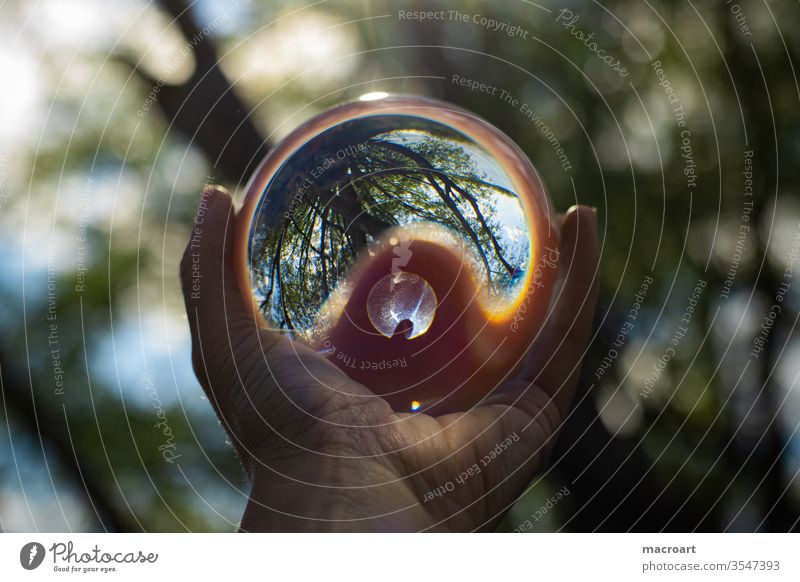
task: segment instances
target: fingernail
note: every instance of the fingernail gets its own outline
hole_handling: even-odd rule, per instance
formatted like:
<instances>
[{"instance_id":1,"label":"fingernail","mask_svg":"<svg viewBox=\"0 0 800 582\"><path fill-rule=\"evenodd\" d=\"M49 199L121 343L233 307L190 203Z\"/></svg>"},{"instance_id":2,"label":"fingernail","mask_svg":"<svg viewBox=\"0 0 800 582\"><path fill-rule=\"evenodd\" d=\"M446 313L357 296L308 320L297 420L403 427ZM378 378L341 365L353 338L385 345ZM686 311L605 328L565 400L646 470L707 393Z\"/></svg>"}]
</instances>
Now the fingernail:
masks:
<instances>
[{"instance_id":1,"label":"fingernail","mask_svg":"<svg viewBox=\"0 0 800 582\"><path fill-rule=\"evenodd\" d=\"M224 187L214 184L205 184L203 188L197 210L195 216L195 223L201 223L206 215L214 204L219 200L220 196L231 196Z\"/></svg>"},{"instance_id":2,"label":"fingernail","mask_svg":"<svg viewBox=\"0 0 800 582\"><path fill-rule=\"evenodd\" d=\"M597 207L588 207L591 212L593 227L596 229L598 221L598 211Z\"/></svg>"},{"instance_id":3,"label":"fingernail","mask_svg":"<svg viewBox=\"0 0 800 582\"><path fill-rule=\"evenodd\" d=\"M231 196L227 189L222 186L215 184L206 184L203 189L202 197L207 199L208 203L211 204L213 200L217 199L221 196L225 196L229 197Z\"/></svg>"},{"instance_id":4,"label":"fingernail","mask_svg":"<svg viewBox=\"0 0 800 582\"><path fill-rule=\"evenodd\" d=\"M586 222L586 227L594 231L598 230L597 229L597 225L598 221L597 216L597 208L588 206L580 206L583 210L583 217Z\"/></svg>"}]
</instances>

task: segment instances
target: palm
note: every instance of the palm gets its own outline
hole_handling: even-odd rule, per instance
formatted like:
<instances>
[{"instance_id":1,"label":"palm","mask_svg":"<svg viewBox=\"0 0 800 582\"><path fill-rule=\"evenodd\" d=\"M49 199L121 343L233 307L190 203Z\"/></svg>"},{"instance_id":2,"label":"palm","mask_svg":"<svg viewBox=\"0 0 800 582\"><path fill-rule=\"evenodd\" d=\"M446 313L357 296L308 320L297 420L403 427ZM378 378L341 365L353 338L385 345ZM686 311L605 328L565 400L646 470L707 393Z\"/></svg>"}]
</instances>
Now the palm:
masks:
<instances>
[{"instance_id":1,"label":"palm","mask_svg":"<svg viewBox=\"0 0 800 582\"><path fill-rule=\"evenodd\" d=\"M368 507L371 515L390 514L416 504L414 529L470 530L491 527L521 493L550 451L572 394L594 300L593 280L596 257L589 248L587 265L574 266L582 272L577 282L566 281L550 321L517 377L496 388L485 402L469 411L435 416L418 413L395 413L385 401L351 379L322 355L305 346L255 326L234 285L228 256L216 250L219 263L208 278L222 279L218 296L200 300L214 306L213 310L186 302L193 328L194 362L197 373L251 475L261 471L314 491L321 487L357 493L360 506ZM222 227L231 214L229 200L227 212L219 214ZM565 238L564 245L578 246L577 239ZM579 255L577 248L565 249L573 258Z\"/></svg>"},{"instance_id":2,"label":"palm","mask_svg":"<svg viewBox=\"0 0 800 582\"><path fill-rule=\"evenodd\" d=\"M468 412L432 416L420 413L395 413L386 403L360 384L355 383L322 356L299 344L254 333L249 341L240 345L234 359L252 367L239 367L239 372L253 388L241 402L238 414L246 433L260 435L255 441L239 443L240 447L257 452L255 462L270 463L270 457L292 460L286 465L314 464L313 452L320 451L343 458L358 459L359 464L384 463L391 457L392 474L381 473L403 483L430 516L429 528L446 527L460 530L486 527L502 514L530 481L544 453L552 443L552 436L559 421L549 395L534 385L520 402L514 403L508 396L514 394L519 401L518 379L499 389L494 402L476 407ZM495 446L507 443L510 438L514 444L492 458ZM277 442L273 431L281 435Z\"/></svg>"}]
</instances>

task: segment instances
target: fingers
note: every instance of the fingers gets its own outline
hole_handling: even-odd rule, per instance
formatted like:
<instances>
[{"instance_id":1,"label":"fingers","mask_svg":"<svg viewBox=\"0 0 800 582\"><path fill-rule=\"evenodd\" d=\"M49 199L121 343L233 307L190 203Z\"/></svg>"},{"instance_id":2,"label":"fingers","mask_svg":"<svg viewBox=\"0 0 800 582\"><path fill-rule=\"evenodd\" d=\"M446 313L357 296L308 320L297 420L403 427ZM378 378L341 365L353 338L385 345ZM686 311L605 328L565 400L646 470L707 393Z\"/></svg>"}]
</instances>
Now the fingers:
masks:
<instances>
[{"instance_id":1,"label":"fingers","mask_svg":"<svg viewBox=\"0 0 800 582\"><path fill-rule=\"evenodd\" d=\"M255 333L257 325L252 312L246 305L238 288L234 268L233 249L235 213L230 195L219 186L207 186L202 193L190 239L181 262L180 273L187 314L192 336L194 366L198 377L207 390L217 392L225 388L225 382L213 382L214 376L234 378L235 374L232 347L234 339Z\"/></svg>"},{"instance_id":2,"label":"fingers","mask_svg":"<svg viewBox=\"0 0 800 582\"><path fill-rule=\"evenodd\" d=\"M597 280L599 272L599 255L596 210L585 206L575 206L568 211L563 220L560 253L560 278L562 282L560 289L556 291L556 300L544 330L522 372L522 379L536 383L552 397L562 414L566 413L577 383L583 359L591 331L592 319L597 297Z\"/></svg>"},{"instance_id":3,"label":"fingers","mask_svg":"<svg viewBox=\"0 0 800 582\"><path fill-rule=\"evenodd\" d=\"M181 277L184 297L190 322L194 322L199 318L208 323L234 319L238 320L248 313L237 287L232 257L235 212L230 194L220 186L207 186L202 193L190 239L185 250L181 263Z\"/></svg>"}]
</instances>

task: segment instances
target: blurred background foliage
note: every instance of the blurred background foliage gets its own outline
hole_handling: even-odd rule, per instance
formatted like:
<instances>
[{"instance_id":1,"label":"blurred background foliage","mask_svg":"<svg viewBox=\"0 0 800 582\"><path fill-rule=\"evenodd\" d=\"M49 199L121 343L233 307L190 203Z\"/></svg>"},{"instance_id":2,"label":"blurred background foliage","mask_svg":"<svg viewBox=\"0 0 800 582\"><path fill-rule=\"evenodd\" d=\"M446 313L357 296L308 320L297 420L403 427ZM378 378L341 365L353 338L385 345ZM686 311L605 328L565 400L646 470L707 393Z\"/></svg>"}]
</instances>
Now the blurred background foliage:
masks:
<instances>
[{"instance_id":1,"label":"blurred background foliage","mask_svg":"<svg viewBox=\"0 0 800 582\"><path fill-rule=\"evenodd\" d=\"M176 271L204 181L221 182L241 197L249 174L268 148L303 120L339 102L373 91L423 94L445 99L476 112L510 135L534 161L560 211L577 202L598 206L602 233L602 293L580 390L550 468L512 509L499 529L513 530L530 517L533 531L627 530L796 531L800 508L798 281L780 293L800 224L800 114L796 68L800 39L797 3L750 0L503 2L277 1L7 0L0 8L0 230L0 331L2 407L0 438L0 526L1 530L230 531L240 516L249 490L243 473L191 371L189 338ZM550 134L506 101L453 83L453 74L499 87L537 111ZM399 10L459 10L470 19L415 22L399 18ZM695 311L667 364L660 366L700 281L704 282ZM574 32L580 29L628 69L625 77L604 64ZM652 62L659 60L685 114L686 128L680 126ZM762 353L752 357L754 342L778 297L783 298ZM472 21L475 14L519 26L525 35L510 36ZM687 179L681 129L689 129L695 187ZM753 197L745 196L745 151L752 151ZM563 148L571 170L555 154L552 134ZM632 326L623 325L637 303L642 306ZM562 8L580 17L565 28ZM565 486L570 495L547 503ZM647 276L654 281L638 299Z\"/></svg>"}]
</instances>

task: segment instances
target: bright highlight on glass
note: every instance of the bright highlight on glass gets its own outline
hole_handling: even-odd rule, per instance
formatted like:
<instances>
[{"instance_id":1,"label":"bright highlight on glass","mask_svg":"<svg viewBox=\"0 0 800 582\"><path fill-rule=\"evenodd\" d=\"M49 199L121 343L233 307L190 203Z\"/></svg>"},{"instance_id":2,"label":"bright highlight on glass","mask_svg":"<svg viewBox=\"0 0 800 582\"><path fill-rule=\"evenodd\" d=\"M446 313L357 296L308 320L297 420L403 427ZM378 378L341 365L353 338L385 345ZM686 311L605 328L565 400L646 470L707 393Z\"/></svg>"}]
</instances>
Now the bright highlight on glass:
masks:
<instances>
[{"instance_id":1,"label":"bright highlight on glass","mask_svg":"<svg viewBox=\"0 0 800 582\"><path fill-rule=\"evenodd\" d=\"M363 95L358 99L361 101L373 101L381 99L388 97L388 93L380 91L376 91L378 92L373 92L367 93Z\"/></svg>"}]
</instances>

